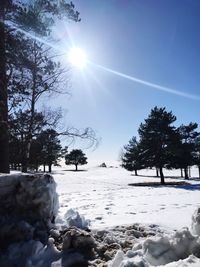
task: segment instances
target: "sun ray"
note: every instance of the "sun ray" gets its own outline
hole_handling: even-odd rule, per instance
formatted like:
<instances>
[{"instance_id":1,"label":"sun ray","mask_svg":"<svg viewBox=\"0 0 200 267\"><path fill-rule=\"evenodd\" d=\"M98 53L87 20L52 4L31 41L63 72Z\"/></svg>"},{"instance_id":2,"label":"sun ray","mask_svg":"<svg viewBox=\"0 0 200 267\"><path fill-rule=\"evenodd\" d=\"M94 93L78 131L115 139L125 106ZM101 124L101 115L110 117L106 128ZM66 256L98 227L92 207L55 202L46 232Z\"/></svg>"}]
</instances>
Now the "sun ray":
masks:
<instances>
[{"instance_id":1,"label":"sun ray","mask_svg":"<svg viewBox=\"0 0 200 267\"><path fill-rule=\"evenodd\" d=\"M187 93L177 90L157 84L144 80L136 78L136 77L125 74L111 69L98 64L97 64L90 62L90 63L99 68L116 75L122 77L140 84L142 84L160 91L162 91L179 96L195 100L200 100L200 96Z\"/></svg>"}]
</instances>

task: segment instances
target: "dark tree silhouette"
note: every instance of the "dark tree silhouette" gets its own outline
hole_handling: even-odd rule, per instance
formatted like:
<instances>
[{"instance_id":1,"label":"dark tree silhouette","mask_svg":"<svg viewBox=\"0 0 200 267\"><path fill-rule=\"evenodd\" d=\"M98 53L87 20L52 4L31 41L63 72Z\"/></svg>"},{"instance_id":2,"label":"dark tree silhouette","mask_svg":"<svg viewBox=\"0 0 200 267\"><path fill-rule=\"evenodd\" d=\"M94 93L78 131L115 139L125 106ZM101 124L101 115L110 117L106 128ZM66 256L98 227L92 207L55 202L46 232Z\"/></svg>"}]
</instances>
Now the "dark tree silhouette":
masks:
<instances>
[{"instance_id":1,"label":"dark tree silhouette","mask_svg":"<svg viewBox=\"0 0 200 267\"><path fill-rule=\"evenodd\" d=\"M199 174L199 179L200 177L200 137L198 136L195 140L195 151L193 155L194 157L194 164L196 164L197 168L198 166Z\"/></svg>"},{"instance_id":2,"label":"dark tree silhouette","mask_svg":"<svg viewBox=\"0 0 200 267\"><path fill-rule=\"evenodd\" d=\"M143 167L142 164L140 154L140 149L139 144L136 139L136 137L133 137L125 147L124 145L124 152L123 152L121 160L122 160L122 167L123 167L129 171L135 171L135 175L137 176L137 171Z\"/></svg>"},{"instance_id":3,"label":"dark tree silhouette","mask_svg":"<svg viewBox=\"0 0 200 267\"><path fill-rule=\"evenodd\" d=\"M10 95L14 95L15 92L22 89L20 85L16 86L16 79L13 78L13 70L15 70L13 62L15 57L14 53L16 44L16 38L23 43L24 37L22 34L18 35L16 33L18 28L25 31L29 32L31 31L43 37L49 35L55 20L64 18L65 17L75 21L79 21L79 13L74 10L74 6L72 3L68 3L64 0L58 1L54 0L48 1L38 0L25 2L23 1L1 0L0 3L0 145L1 149L0 158L0 172L9 173L9 164L8 125L8 84L14 85L9 87L13 89ZM18 72L22 73L22 68L18 68ZM18 51L22 51L19 48ZM15 76L16 78L16 71Z\"/></svg>"},{"instance_id":4,"label":"dark tree silhouette","mask_svg":"<svg viewBox=\"0 0 200 267\"><path fill-rule=\"evenodd\" d=\"M160 108L156 107L151 110L150 114L146 120L145 118L145 122L140 125L139 130L141 155L145 164L145 167L156 167L159 171L161 180L161 184L165 183L164 179L163 168L166 166L170 159L170 148L173 142L173 138L175 131L175 127L171 124L177 119L171 112L167 112L165 108Z\"/></svg>"},{"instance_id":5,"label":"dark tree silhouette","mask_svg":"<svg viewBox=\"0 0 200 267\"><path fill-rule=\"evenodd\" d=\"M56 165L59 158L61 157L62 147L58 138L58 134L55 130L51 129L48 129L44 131L38 136L37 141L40 146L41 150L41 159L40 161L43 166L47 165L48 167L48 171L51 172L52 170L52 166L53 164Z\"/></svg>"},{"instance_id":6,"label":"dark tree silhouette","mask_svg":"<svg viewBox=\"0 0 200 267\"><path fill-rule=\"evenodd\" d=\"M83 165L87 164L87 158L83 152L81 152L83 151L79 149L75 149L70 152L70 153L65 156L65 164L68 165L75 165L75 169L77 172L78 168L78 165Z\"/></svg>"},{"instance_id":7,"label":"dark tree silhouette","mask_svg":"<svg viewBox=\"0 0 200 267\"><path fill-rule=\"evenodd\" d=\"M176 157L177 155L175 163L177 163L178 164L180 168L184 169L185 179L187 179L189 178L188 171L189 166L192 166L194 163L195 142L198 139L196 139L199 135L199 134L196 130L198 126L197 123L192 123L192 122L187 125L182 125L177 129L179 134L180 141L176 154L175 152Z\"/></svg>"}]
</instances>

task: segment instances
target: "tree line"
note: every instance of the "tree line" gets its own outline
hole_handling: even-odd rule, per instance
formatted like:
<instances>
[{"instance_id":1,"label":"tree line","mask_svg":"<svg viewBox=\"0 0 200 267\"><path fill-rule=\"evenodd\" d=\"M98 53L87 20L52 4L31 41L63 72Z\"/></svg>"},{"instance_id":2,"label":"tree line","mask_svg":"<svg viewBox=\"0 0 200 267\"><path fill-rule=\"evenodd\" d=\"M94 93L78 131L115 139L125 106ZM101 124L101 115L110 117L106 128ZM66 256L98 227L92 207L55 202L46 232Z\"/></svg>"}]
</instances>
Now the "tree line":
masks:
<instances>
[{"instance_id":1,"label":"tree line","mask_svg":"<svg viewBox=\"0 0 200 267\"><path fill-rule=\"evenodd\" d=\"M79 149L74 149L70 152L68 152L68 147L62 147L59 137L59 134L53 129L49 128L40 132L36 137L32 140L29 153L29 159L27 169L33 171L39 171L40 166L43 166L43 172L46 172L46 165L48 168L48 172L52 172L52 165L59 166L59 161L61 158L65 158L65 165L75 165L75 170L78 171L78 165L82 165L87 164L87 158L83 152ZM14 134L9 137L10 143L10 149L9 153L10 165L11 169L16 170L20 170L23 165L23 158L24 154L23 149L24 149L23 145L17 136L18 135Z\"/></svg>"},{"instance_id":2,"label":"tree line","mask_svg":"<svg viewBox=\"0 0 200 267\"><path fill-rule=\"evenodd\" d=\"M11 165L19 162L23 172L27 171L31 164L37 164L33 161L39 160L38 157L31 158L34 150L42 144L45 140L53 138L55 142L55 151L60 145L58 141L58 136L65 136L71 138L80 138L88 141L92 146L97 140L94 131L88 127L82 130L79 130L72 127L59 128L59 122L62 117L61 109L53 110L46 105L41 109L41 99L45 96L51 97L53 95L60 93L68 94L69 74L70 66L63 67L59 61L57 55L58 52L54 48L59 45L58 40L54 40L52 34L52 28L58 20L71 20L75 22L80 22L79 12L76 11L72 2L69 3L65 0L45 0L23 1L1 0L0 3L0 172L4 173L8 173ZM43 157L43 161L49 161ZM50 41L52 45L48 45Z\"/></svg>"},{"instance_id":3,"label":"tree line","mask_svg":"<svg viewBox=\"0 0 200 267\"><path fill-rule=\"evenodd\" d=\"M181 125L176 128L173 124L176 120L176 116L171 112L173 111L168 112L165 107L158 108L156 105L151 111L147 119L144 120L144 123L141 123L138 130L138 140L134 135L124 148L122 155L122 166L129 171L135 171L135 175L137 175L137 171L146 168L151 168L155 167L157 172L157 176L160 176L161 180L161 185L165 183L163 168L172 169L180 169L182 178L184 173L185 179L190 178L188 173L189 167L194 165L198 166L199 172L199 178L200 176L200 134L197 130L199 124L191 122L187 125Z\"/></svg>"}]
</instances>

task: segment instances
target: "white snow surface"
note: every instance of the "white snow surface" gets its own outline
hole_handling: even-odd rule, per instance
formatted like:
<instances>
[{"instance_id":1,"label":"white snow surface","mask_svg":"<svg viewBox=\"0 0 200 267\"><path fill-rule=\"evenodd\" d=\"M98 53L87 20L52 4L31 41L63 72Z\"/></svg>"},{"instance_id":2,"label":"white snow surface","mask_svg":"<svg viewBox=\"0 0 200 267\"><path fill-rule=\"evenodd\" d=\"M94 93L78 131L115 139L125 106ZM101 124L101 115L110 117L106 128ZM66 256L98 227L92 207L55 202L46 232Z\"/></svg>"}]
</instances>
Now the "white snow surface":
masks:
<instances>
[{"instance_id":1,"label":"white snow surface","mask_svg":"<svg viewBox=\"0 0 200 267\"><path fill-rule=\"evenodd\" d=\"M69 209L74 209L91 221L90 228L102 228L117 225L130 224L135 223L156 224L163 227L173 229L179 229L186 226L190 227L193 213L200 204L200 182L197 169L191 171L192 178L188 181L192 185L184 186L136 187L127 185L130 183L160 181L160 178L155 178L155 170L141 170L138 177L134 176L129 172L119 167L107 168L94 167L81 171L75 172L65 168L58 170L53 173L54 178L57 184L57 191L59 195L60 208L58 220L64 221L64 216ZM180 177L180 170L165 170L166 181L184 181Z\"/></svg>"}]
</instances>

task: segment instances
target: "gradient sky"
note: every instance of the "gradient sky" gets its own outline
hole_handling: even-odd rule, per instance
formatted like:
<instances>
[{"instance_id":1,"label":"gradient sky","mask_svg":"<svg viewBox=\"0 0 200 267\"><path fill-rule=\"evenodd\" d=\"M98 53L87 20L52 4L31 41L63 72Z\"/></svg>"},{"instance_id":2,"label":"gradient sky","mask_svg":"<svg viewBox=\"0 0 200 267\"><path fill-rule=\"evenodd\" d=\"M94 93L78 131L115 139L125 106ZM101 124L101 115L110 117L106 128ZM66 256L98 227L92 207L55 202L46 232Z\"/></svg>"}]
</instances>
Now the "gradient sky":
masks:
<instances>
[{"instance_id":1,"label":"gradient sky","mask_svg":"<svg viewBox=\"0 0 200 267\"><path fill-rule=\"evenodd\" d=\"M120 150L129 140L132 136L137 135L138 126L148 115L151 109L156 105L160 107L166 107L168 111L172 111L177 117L176 125L186 124L192 121L200 124L200 31L200 1L196 0L75 0L73 1L82 19L80 23L71 23L60 25L64 39L69 45L70 41L75 45L85 50L90 61L95 64L90 64L82 71L76 69L72 70L71 89L72 97L58 96L49 102L52 106L59 106L68 111L65 118L65 123L80 128L91 126L103 140L94 152L85 151L90 160L96 160L100 162L118 159ZM199 99L192 99L158 90L116 75L94 65L98 64L119 72L143 80L189 94L196 95Z\"/></svg>"}]
</instances>

